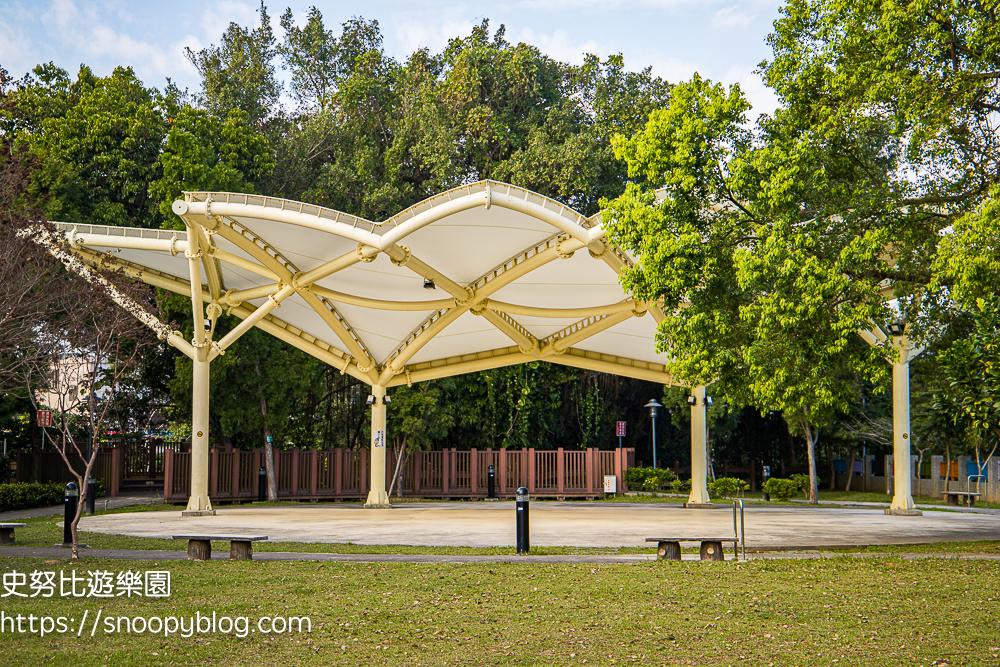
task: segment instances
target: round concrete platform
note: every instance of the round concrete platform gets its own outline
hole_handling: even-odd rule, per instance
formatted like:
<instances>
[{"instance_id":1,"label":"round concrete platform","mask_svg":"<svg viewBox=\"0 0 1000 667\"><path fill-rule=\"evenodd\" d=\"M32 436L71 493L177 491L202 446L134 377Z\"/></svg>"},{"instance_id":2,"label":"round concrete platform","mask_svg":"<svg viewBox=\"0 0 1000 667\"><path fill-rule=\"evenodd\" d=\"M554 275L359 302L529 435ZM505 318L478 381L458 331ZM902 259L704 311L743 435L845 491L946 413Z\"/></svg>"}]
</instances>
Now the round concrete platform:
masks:
<instances>
[{"instance_id":1,"label":"round concrete platform","mask_svg":"<svg viewBox=\"0 0 1000 667\"><path fill-rule=\"evenodd\" d=\"M240 506L219 508L216 516L182 518L179 511L128 513L81 518L79 528L85 531L158 538L181 534L263 534L273 541L431 546L513 546L515 541L514 502L445 502L396 505L393 509L374 510L348 504L318 504L291 506ZM871 509L747 505L745 516L747 546L778 548L902 544L1000 539L1000 515L931 511L915 517L886 516L881 508ZM645 546L645 537L692 537L733 535L733 513L727 505L716 509L686 509L676 505L658 504L535 502L530 505L530 534L532 546L576 546L599 547Z\"/></svg>"}]
</instances>

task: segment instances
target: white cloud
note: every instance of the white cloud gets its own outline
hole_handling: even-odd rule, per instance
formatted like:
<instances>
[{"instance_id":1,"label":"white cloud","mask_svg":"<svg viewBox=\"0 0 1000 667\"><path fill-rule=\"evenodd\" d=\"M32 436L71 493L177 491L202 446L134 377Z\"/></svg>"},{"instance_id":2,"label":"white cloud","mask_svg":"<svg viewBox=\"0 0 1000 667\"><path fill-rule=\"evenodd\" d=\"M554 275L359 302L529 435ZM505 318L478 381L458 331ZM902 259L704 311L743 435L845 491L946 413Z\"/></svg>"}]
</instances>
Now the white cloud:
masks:
<instances>
[{"instance_id":1,"label":"white cloud","mask_svg":"<svg viewBox=\"0 0 1000 667\"><path fill-rule=\"evenodd\" d=\"M200 24L203 28L208 43L217 43L232 22L248 28L256 27L259 23L259 18L256 8L250 4L233 0L221 0L206 7ZM272 16L272 25L277 20L277 16ZM280 23L276 26L280 29Z\"/></svg>"},{"instance_id":2,"label":"white cloud","mask_svg":"<svg viewBox=\"0 0 1000 667\"><path fill-rule=\"evenodd\" d=\"M746 27L752 20L756 18L756 13L750 13L738 5L734 5L726 8L721 9L714 14L711 23L712 27L719 28Z\"/></svg>"},{"instance_id":3,"label":"white cloud","mask_svg":"<svg viewBox=\"0 0 1000 667\"><path fill-rule=\"evenodd\" d=\"M779 103L778 99L774 91L766 86L754 67L746 66L737 66L729 69L722 78L722 82L728 85L738 82L744 95L753 107L748 113L748 118L752 123L760 114L773 114Z\"/></svg>"},{"instance_id":4,"label":"white cloud","mask_svg":"<svg viewBox=\"0 0 1000 667\"><path fill-rule=\"evenodd\" d=\"M446 47L450 39L466 37L472 32L473 27L477 24L472 21L459 21L447 20L442 23L423 23L411 16L399 23L395 28L396 39L391 49L403 58L421 48L427 48L433 53L439 53Z\"/></svg>"},{"instance_id":5,"label":"white cloud","mask_svg":"<svg viewBox=\"0 0 1000 667\"><path fill-rule=\"evenodd\" d=\"M579 65L583 64L583 56L590 53L597 54L603 57L607 55L607 49L602 48L596 41L590 40L574 43L569 34L565 30L557 29L552 34L538 33L529 28L523 28L518 35L517 40L536 47L544 54L558 61Z\"/></svg>"}]
</instances>

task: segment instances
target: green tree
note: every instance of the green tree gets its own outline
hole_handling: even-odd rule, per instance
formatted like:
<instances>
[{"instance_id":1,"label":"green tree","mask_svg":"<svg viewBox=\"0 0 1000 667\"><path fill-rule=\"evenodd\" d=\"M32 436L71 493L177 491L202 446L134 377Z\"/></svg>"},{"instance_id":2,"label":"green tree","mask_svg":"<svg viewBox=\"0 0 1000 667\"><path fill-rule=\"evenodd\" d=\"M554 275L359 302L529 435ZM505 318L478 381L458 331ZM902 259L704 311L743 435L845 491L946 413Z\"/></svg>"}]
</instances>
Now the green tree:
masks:
<instances>
[{"instance_id":1,"label":"green tree","mask_svg":"<svg viewBox=\"0 0 1000 667\"><path fill-rule=\"evenodd\" d=\"M12 134L18 143L29 146L38 159L30 194L43 202L47 218L63 221L118 226L157 227L162 219L149 192L149 185L160 176L159 155L167 127L156 90L142 85L131 68L118 67L108 78L97 78L87 66L82 66L76 81L71 81L66 72L50 64L37 67L16 88L5 95L0 120L4 132Z\"/></svg>"},{"instance_id":2,"label":"green tree","mask_svg":"<svg viewBox=\"0 0 1000 667\"><path fill-rule=\"evenodd\" d=\"M260 23L257 27L249 30L235 23L230 23L218 46L212 45L196 52L185 47L185 55L202 77L201 103L218 117L227 117L231 110L238 109L245 113L254 127L262 128L279 107L281 85L277 78L273 61L277 53L277 45L263 1L259 9Z\"/></svg>"}]
</instances>

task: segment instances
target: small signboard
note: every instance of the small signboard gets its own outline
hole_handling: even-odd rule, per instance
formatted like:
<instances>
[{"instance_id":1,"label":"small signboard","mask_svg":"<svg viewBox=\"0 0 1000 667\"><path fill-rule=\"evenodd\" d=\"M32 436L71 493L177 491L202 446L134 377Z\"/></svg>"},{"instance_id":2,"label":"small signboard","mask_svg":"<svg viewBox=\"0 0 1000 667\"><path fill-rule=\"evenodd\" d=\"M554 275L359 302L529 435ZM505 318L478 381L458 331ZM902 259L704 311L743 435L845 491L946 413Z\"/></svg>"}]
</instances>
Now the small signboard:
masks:
<instances>
[{"instance_id":1,"label":"small signboard","mask_svg":"<svg viewBox=\"0 0 1000 667\"><path fill-rule=\"evenodd\" d=\"M604 492L607 494L617 494L617 477L613 475L604 475Z\"/></svg>"},{"instance_id":2,"label":"small signboard","mask_svg":"<svg viewBox=\"0 0 1000 667\"><path fill-rule=\"evenodd\" d=\"M52 418L52 410L38 410L37 419L39 426L47 427L51 427L52 423L51 416Z\"/></svg>"},{"instance_id":3,"label":"small signboard","mask_svg":"<svg viewBox=\"0 0 1000 667\"><path fill-rule=\"evenodd\" d=\"M617 421L617 429L616 433L617 437L622 437L626 436L626 421Z\"/></svg>"},{"instance_id":4,"label":"small signboard","mask_svg":"<svg viewBox=\"0 0 1000 667\"><path fill-rule=\"evenodd\" d=\"M269 435L267 436L266 437L266 442L269 443L273 443L273 436Z\"/></svg>"},{"instance_id":5,"label":"small signboard","mask_svg":"<svg viewBox=\"0 0 1000 667\"><path fill-rule=\"evenodd\" d=\"M373 448L385 448L385 430L377 430L374 432L373 443Z\"/></svg>"}]
</instances>

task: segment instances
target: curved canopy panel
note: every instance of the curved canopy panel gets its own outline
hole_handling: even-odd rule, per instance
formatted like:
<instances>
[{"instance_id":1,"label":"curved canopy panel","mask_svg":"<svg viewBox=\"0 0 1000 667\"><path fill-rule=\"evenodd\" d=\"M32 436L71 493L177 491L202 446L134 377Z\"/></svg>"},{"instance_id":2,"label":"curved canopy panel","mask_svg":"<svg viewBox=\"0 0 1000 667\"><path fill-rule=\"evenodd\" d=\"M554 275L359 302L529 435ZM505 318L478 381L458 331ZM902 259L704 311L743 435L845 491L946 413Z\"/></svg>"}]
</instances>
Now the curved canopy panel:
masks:
<instances>
[{"instance_id":1,"label":"curved canopy panel","mask_svg":"<svg viewBox=\"0 0 1000 667\"><path fill-rule=\"evenodd\" d=\"M617 274L632 261L624 252L605 243L598 216L589 219L551 199L511 185L485 181L446 191L379 223L308 204L247 194L191 192L172 206L188 227L186 232L58 224L79 256L90 262L110 262L153 285L178 293L201 297L212 320L224 310L244 320L240 327L218 340L193 344L210 347L209 359L220 354L250 326L255 326L372 385L391 386L540 359L664 383L672 382L654 345L655 324L663 316L654 305L635 301L620 288Z\"/></svg>"}]
</instances>

